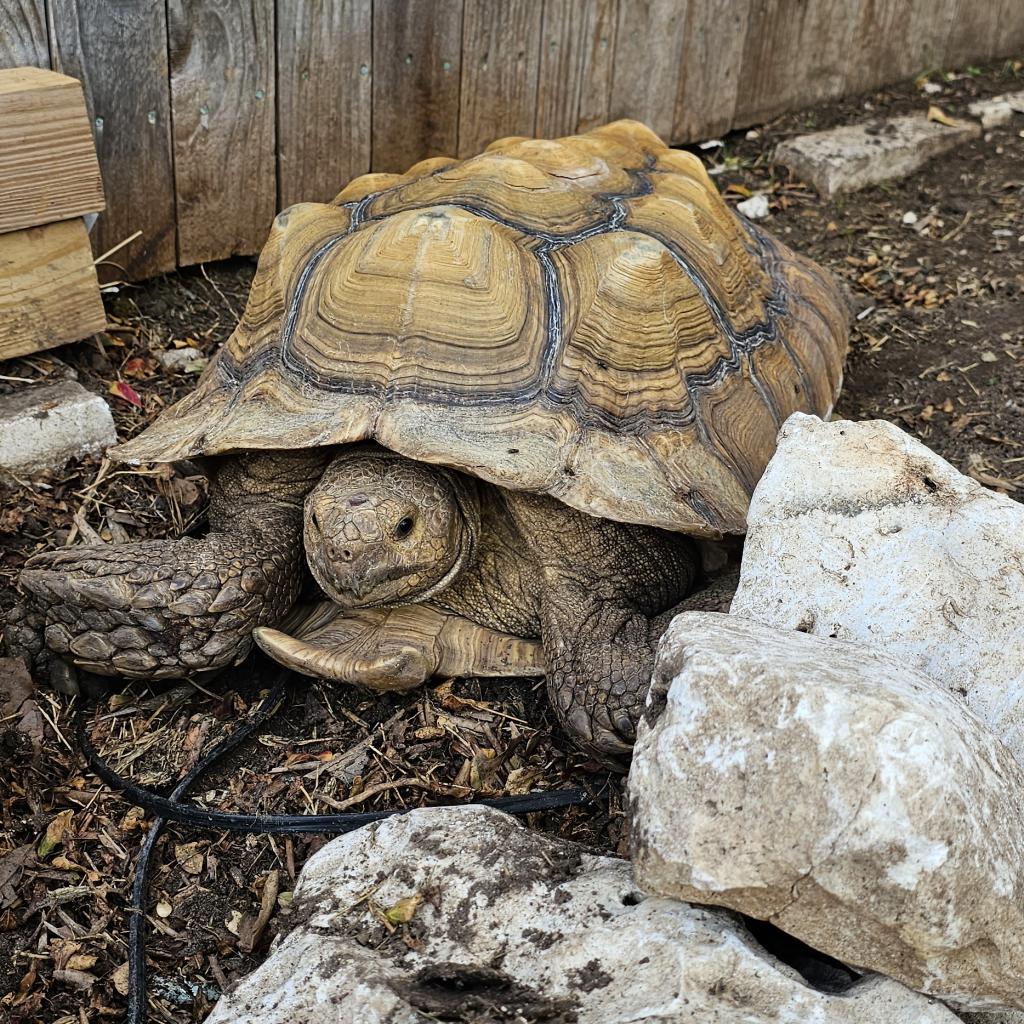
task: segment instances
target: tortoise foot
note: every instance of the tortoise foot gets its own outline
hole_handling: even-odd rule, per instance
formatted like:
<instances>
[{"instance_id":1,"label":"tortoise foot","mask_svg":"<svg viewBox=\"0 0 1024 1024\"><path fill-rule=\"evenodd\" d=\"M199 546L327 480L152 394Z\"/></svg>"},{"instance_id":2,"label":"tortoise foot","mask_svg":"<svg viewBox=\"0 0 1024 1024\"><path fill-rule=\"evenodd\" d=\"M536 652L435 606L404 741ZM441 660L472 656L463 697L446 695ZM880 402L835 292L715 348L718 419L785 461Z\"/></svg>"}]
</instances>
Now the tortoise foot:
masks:
<instances>
[{"instance_id":1,"label":"tortoise foot","mask_svg":"<svg viewBox=\"0 0 1024 1024\"><path fill-rule=\"evenodd\" d=\"M379 691L401 691L414 688L433 676L540 676L544 674L543 653L539 643L490 630L468 620L425 605L414 605L391 608L344 610L328 602L316 606L293 636L265 626L254 631L254 640L272 659L302 674L363 686Z\"/></svg>"}]
</instances>

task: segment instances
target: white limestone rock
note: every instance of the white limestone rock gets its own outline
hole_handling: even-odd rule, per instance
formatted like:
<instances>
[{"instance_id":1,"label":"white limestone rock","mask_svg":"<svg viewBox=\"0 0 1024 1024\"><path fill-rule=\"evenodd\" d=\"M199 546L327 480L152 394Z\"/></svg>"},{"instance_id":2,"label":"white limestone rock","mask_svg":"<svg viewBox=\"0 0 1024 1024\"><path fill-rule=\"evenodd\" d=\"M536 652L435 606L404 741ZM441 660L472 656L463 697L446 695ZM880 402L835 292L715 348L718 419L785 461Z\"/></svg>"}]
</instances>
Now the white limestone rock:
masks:
<instances>
[{"instance_id":1,"label":"white limestone rock","mask_svg":"<svg viewBox=\"0 0 1024 1024\"><path fill-rule=\"evenodd\" d=\"M674 1024L957 1024L952 1012L889 979L868 976L839 995L818 991L762 948L732 913L643 895L636 890L627 861L590 855L578 846L529 830L504 814L478 806L417 810L333 840L306 864L295 893L296 928L279 943L266 962L219 1002L205 1024L422 1024L437 1020L505 1022L544 1020L556 1024L634 1024L645 1021ZM390 933L381 920L389 915L395 923Z\"/></svg>"},{"instance_id":2,"label":"white limestone rock","mask_svg":"<svg viewBox=\"0 0 1024 1024\"><path fill-rule=\"evenodd\" d=\"M867 643L925 671L962 699L986 721L1024 764L1024 505L993 492L958 471L918 441L886 422L827 422L796 413L783 424L777 449L754 493L749 512L740 583L731 612L778 627Z\"/></svg>"},{"instance_id":3,"label":"white limestone rock","mask_svg":"<svg viewBox=\"0 0 1024 1024\"><path fill-rule=\"evenodd\" d=\"M198 349L194 347L185 347L165 350L158 353L158 359L162 367L170 373L189 373L201 371L208 362L207 357Z\"/></svg>"},{"instance_id":4,"label":"white limestone rock","mask_svg":"<svg viewBox=\"0 0 1024 1024\"><path fill-rule=\"evenodd\" d=\"M28 476L60 468L72 458L100 452L117 440L110 408L102 397L89 392L76 382L69 380L53 385L26 389L0 398L0 477L4 471L15 476Z\"/></svg>"},{"instance_id":5,"label":"white limestone rock","mask_svg":"<svg viewBox=\"0 0 1024 1024\"><path fill-rule=\"evenodd\" d=\"M840 192L852 192L873 184L910 175L930 159L980 135L980 125L968 121L953 127L930 121L925 116L913 115L858 125L844 126L787 140L778 147L774 159L800 179L810 182L822 195L830 196Z\"/></svg>"},{"instance_id":6,"label":"white limestone rock","mask_svg":"<svg viewBox=\"0 0 1024 1024\"><path fill-rule=\"evenodd\" d=\"M968 110L970 114L980 120L983 128L987 129L1008 123L1015 113L1024 113L1024 91L1014 93L1003 94L977 101L969 105Z\"/></svg>"},{"instance_id":7,"label":"white limestone rock","mask_svg":"<svg viewBox=\"0 0 1024 1024\"><path fill-rule=\"evenodd\" d=\"M659 648L647 710L654 724L641 723L629 779L634 867L638 884L647 892L730 908L767 921L842 962L882 973L964 1009L1024 1008L1024 769L979 719L937 683L897 659L858 644L784 632L731 615L690 612L675 617Z\"/></svg>"},{"instance_id":8,"label":"white limestone rock","mask_svg":"<svg viewBox=\"0 0 1024 1024\"><path fill-rule=\"evenodd\" d=\"M767 196L759 193L752 196L738 203L737 208L743 215L752 220L759 220L764 219L769 216L769 201Z\"/></svg>"}]
</instances>

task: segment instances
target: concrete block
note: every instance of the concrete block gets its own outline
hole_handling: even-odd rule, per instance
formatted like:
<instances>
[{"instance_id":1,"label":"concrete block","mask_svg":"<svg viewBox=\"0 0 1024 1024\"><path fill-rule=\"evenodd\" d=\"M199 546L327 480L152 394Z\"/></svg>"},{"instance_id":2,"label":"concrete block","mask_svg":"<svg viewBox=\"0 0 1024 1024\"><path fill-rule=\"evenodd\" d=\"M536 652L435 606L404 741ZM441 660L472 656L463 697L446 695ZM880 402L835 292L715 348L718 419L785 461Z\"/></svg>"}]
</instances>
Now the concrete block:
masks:
<instances>
[{"instance_id":1,"label":"concrete block","mask_svg":"<svg viewBox=\"0 0 1024 1024\"><path fill-rule=\"evenodd\" d=\"M104 398L87 391L75 381L65 381L55 385L28 389L0 398L0 474L5 472L18 476L27 476L59 468L74 457L98 453L117 440L111 412Z\"/></svg>"},{"instance_id":2,"label":"concrete block","mask_svg":"<svg viewBox=\"0 0 1024 1024\"><path fill-rule=\"evenodd\" d=\"M829 196L842 192L851 192L880 182L910 175L930 159L980 135L980 125L971 122L951 127L918 116L903 116L880 122L841 127L788 140L778 147L774 162L787 168L797 177L812 184L822 195Z\"/></svg>"}]
</instances>

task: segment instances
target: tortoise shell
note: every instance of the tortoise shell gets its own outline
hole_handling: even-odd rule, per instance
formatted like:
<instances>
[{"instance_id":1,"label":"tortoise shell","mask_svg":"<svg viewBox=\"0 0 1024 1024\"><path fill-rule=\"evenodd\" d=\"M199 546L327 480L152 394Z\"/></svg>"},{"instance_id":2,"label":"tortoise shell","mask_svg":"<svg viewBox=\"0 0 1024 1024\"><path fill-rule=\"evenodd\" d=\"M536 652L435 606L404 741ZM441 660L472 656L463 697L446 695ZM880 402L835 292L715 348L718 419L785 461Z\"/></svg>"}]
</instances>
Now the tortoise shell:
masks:
<instances>
[{"instance_id":1,"label":"tortoise shell","mask_svg":"<svg viewBox=\"0 0 1024 1024\"><path fill-rule=\"evenodd\" d=\"M299 204L279 214L263 251L243 319L189 396L114 455L126 461L161 461L253 449L297 449L372 439L404 456L461 470L503 487L549 494L588 514L707 536L743 531L750 495L775 447L777 428L795 410L827 416L839 391L848 332L846 305L829 274L728 210L696 156L670 149L639 122L619 121L583 135L555 140L504 138L468 160L430 159L400 175L370 174L354 179L331 204Z\"/></svg>"}]
</instances>

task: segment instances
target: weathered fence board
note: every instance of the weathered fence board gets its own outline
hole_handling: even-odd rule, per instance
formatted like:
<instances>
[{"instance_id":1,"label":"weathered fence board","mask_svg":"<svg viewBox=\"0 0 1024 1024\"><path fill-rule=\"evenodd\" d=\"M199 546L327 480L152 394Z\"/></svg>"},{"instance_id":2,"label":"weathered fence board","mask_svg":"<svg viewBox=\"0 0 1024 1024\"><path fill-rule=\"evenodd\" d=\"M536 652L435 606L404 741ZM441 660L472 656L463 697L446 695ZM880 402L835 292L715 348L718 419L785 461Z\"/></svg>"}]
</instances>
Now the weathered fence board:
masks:
<instances>
[{"instance_id":1,"label":"weathered fence board","mask_svg":"<svg viewBox=\"0 0 1024 1024\"><path fill-rule=\"evenodd\" d=\"M0 68L27 65L42 67L50 67L50 56L44 0L4 0L0 5Z\"/></svg>"},{"instance_id":2,"label":"weathered fence board","mask_svg":"<svg viewBox=\"0 0 1024 1024\"><path fill-rule=\"evenodd\" d=\"M576 130L584 131L608 121L614 63L614 48L618 11L618 0L594 0L586 7L581 39L581 56L582 64L578 116Z\"/></svg>"},{"instance_id":3,"label":"weathered fence board","mask_svg":"<svg viewBox=\"0 0 1024 1024\"><path fill-rule=\"evenodd\" d=\"M339 191L340 184L370 169L371 131L372 0L315 0L306 3L277 4L277 113L278 207L283 208L300 201L328 201Z\"/></svg>"},{"instance_id":4,"label":"weathered fence board","mask_svg":"<svg viewBox=\"0 0 1024 1024\"><path fill-rule=\"evenodd\" d=\"M186 264L259 251L276 211L274 0L169 0L170 80L172 103L179 262Z\"/></svg>"},{"instance_id":5,"label":"weathered fence board","mask_svg":"<svg viewBox=\"0 0 1024 1024\"><path fill-rule=\"evenodd\" d=\"M619 3L610 112L612 118L631 117L643 121L665 138L672 136L675 105L683 53L683 34L686 23L686 3L679 0L625 0Z\"/></svg>"},{"instance_id":6,"label":"weathered fence board","mask_svg":"<svg viewBox=\"0 0 1024 1024\"><path fill-rule=\"evenodd\" d=\"M911 47L908 38L911 9L906 0L872 0L859 6L855 44L851 48L846 64L846 85L844 91L859 92L878 84L878 67L891 67L894 80L912 72L904 69L908 63L919 70L917 53L909 53Z\"/></svg>"},{"instance_id":7,"label":"weathered fence board","mask_svg":"<svg viewBox=\"0 0 1024 1024\"><path fill-rule=\"evenodd\" d=\"M583 32L588 10L593 5L591 0L544 0L536 109L535 133L540 136L555 137L573 132L578 122L583 64L582 58Z\"/></svg>"},{"instance_id":8,"label":"weathered fence board","mask_svg":"<svg viewBox=\"0 0 1024 1024\"><path fill-rule=\"evenodd\" d=\"M801 0L775 0L770 4L756 1L751 4L733 119L739 123L753 123L769 119L803 101L813 103L841 94L858 11L848 0L818 0L813 5Z\"/></svg>"},{"instance_id":9,"label":"weathered fence board","mask_svg":"<svg viewBox=\"0 0 1024 1024\"><path fill-rule=\"evenodd\" d=\"M374 171L401 172L418 159L456 154L458 142L463 18L463 0L375 0L373 9L374 29L372 165Z\"/></svg>"},{"instance_id":10,"label":"weathered fence board","mask_svg":"<svg viewBox=\"0 0 1024 1024\"><path fill-rule=\"evenodd\" d=\"M560 135L624 116L639 117L673 143L692 142L847 93L862 92L936 67L958 67L1024 52L1024 0L354 0L0 0L0 66L47 65L84 80L109 207L92 235L96 251L103 251L140 229L144 236L113 258L134 278L181 264L258 251L276 208L298 201L327 199L364 170L399 171L428 155L470 155L501 135Z\"/></svg>"},{"instance_id":11,"label":"weathered fence board","mask_svg":"<svg viewBox=\"0 0 1024 1024\"><path fill-rule=\"evenodd\" d=\"M464 12L458 154L464 156L478 151L500 136L533 135L535 125L540 42L543 5L535 0L466 0Z\"/></svg>"},{"instance_id":12,"label":"weathered fence board","mask_svg":"<svg viewBox=\"0 0 1024 1024\"><path fill-rule=\"evenodd\" d=\"M164 0L49 0L50 34L54 69L81 80L92 122L108 206L91 233L95 252L102 254L139 230L143 235L129 247L112 257L112 264L101 268L101 278L149 276L176 266L174 178L170 142L170 105L167 87L167 29Z\"/></svg>"},{"instance_id":13,"label":"weathered fence board","mask_svg":"<svg viewBox=\"0 0 1024 1024\"><path fill-rule=\"evenodd\" d=\"M716 135L732 126L737 102L751 0L689 0L685 32L686 46L682 58L673 122L673 137L690 139Z\"/></svg>"}]
</instances>

